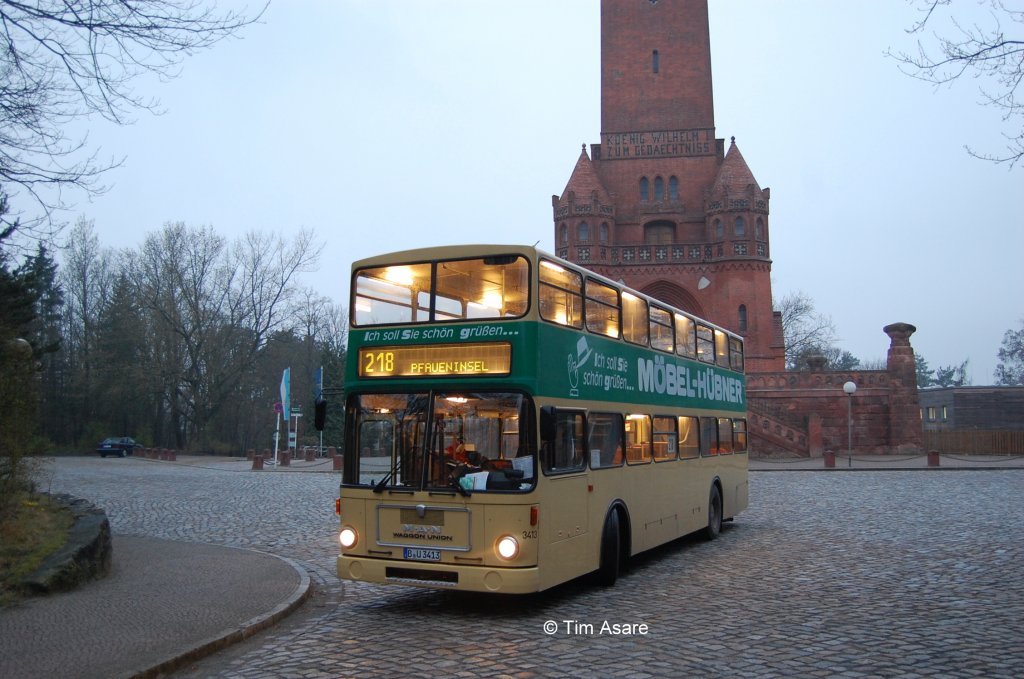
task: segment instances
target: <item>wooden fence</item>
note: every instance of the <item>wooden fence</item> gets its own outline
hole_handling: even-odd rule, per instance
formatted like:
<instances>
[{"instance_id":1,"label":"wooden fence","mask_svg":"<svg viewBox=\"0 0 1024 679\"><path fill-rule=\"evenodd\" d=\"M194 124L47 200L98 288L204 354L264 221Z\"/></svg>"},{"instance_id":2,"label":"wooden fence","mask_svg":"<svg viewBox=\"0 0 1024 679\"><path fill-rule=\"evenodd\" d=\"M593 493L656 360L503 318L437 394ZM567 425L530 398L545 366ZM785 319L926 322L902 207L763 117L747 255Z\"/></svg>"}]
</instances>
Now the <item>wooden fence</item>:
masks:
<instances>
[{"instance_id":1,"label":"wooden fence","mask_svg":"<svg viewBox=\"0 0 1024 679\"><path fill-rule=\"evenodd\" d=\"M1024 455L1024 431L953 430L948 431L923 431L923 445L926 450L936 450L941 453L984 454Z\"/></svg>"}]
</instances>

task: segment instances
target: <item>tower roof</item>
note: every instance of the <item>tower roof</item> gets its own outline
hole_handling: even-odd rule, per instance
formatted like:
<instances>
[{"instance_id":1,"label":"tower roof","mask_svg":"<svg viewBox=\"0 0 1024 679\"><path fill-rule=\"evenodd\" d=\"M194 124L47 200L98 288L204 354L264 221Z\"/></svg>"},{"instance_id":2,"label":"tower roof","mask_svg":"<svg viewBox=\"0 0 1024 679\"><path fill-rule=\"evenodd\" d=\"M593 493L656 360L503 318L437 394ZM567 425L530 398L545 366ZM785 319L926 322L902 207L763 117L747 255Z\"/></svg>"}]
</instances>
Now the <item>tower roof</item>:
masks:
<instances>
[{"instance_id":1,"label":"tower roof","mask_svg":"<svg viewBox=\"0 0 1024 679\"><path fill-rule=\"evenodd\" d=\"M735 137L732 137L730 146L720 167L711 191L713 196L725 193L734 195L746 192L749 185L753 185L756 191L760 193L761 189L753 175L735 142Z\"/></svg>"},{"instance_id":2,"label":"tower roof","mask_svg":"<svg viewBox=\"0 0 1024 679\"><path fill-rule=\"evenodd\" d=\"M584 144L575 167L559 199L559 205L568 202L570 192L574 194L577 200L585 202L590 200L591 196L596 192L598 202L602 204L611 204L611 200L607 191L600 180L588 155Z\"/></svg>"}]
</instances>

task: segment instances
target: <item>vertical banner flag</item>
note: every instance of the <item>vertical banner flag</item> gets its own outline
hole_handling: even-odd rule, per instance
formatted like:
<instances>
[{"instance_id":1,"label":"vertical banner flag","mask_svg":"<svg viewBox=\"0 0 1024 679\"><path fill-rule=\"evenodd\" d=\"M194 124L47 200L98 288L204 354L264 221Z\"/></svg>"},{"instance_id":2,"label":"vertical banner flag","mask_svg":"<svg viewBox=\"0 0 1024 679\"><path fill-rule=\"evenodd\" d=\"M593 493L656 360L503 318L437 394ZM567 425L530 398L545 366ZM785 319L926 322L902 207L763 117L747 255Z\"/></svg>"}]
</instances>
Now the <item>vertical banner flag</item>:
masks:
<instances>
[{"instance_id":1,"label":"vertical banner flag","mask_svg":"<svg viewBox=\"0 0 1024 679\"><path fill-rule=\"evenodd\" d=\"M290 417L290 368L286 368L283 372L280 388L280 393L283 412L284 417L287 423Z\"/></svg>"}]
</instances>

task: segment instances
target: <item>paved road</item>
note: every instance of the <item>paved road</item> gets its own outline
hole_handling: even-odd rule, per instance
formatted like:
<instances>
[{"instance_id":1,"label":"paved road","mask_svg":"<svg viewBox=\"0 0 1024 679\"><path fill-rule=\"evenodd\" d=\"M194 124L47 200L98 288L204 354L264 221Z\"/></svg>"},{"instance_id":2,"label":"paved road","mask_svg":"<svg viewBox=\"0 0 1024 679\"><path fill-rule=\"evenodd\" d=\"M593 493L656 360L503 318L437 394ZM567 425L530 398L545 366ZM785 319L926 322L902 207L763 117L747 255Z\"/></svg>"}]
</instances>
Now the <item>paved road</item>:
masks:
<instances>
[{"instance_id":1,"label":"paved road","mask_svg":"<svg viewBox=\"0 0 1024 679\"><path fill-rule=\"evenodd\" d=\"M51 488L89 498L107 510L114 533L255 548L290 558L309 571L317 592L300 610L270 630L179 671L182 677L494 676L524 678L553 676L592 677L1021 677L1024 665L1024 470L751 473L751 507L712 544L684 539L637 560L630 573L609 590L576 581L537 596L499 597L338 582L334 574L334 473L251 472L135 460L74 458L55 461L48 478Z\"/></svg>"}]
</instances>

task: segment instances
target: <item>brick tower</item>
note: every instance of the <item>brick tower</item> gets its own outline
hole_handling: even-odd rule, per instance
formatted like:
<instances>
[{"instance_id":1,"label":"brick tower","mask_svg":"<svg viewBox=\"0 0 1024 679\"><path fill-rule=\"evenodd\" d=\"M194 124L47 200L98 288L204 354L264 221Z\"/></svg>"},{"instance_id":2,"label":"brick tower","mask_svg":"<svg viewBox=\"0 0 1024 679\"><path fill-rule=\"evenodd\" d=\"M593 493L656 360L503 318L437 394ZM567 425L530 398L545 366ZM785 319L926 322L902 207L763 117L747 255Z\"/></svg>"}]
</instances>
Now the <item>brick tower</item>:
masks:
<instances>
[{"instance_id":1,"label":"brick tower","mask_svg":"<svg viewBox=\"0 0 1024 679\"><path fill-rule=\"evenodd\" d=\"M715 134L707 0L601 0L601 142L583 149L562 195L552 197L557 254L743 335L746 339L747 371L753 373L784 369L781 317L772 310L769 247L769 190L759 186L733 139L728 149Z\"/></svg>"}]
</instances>

